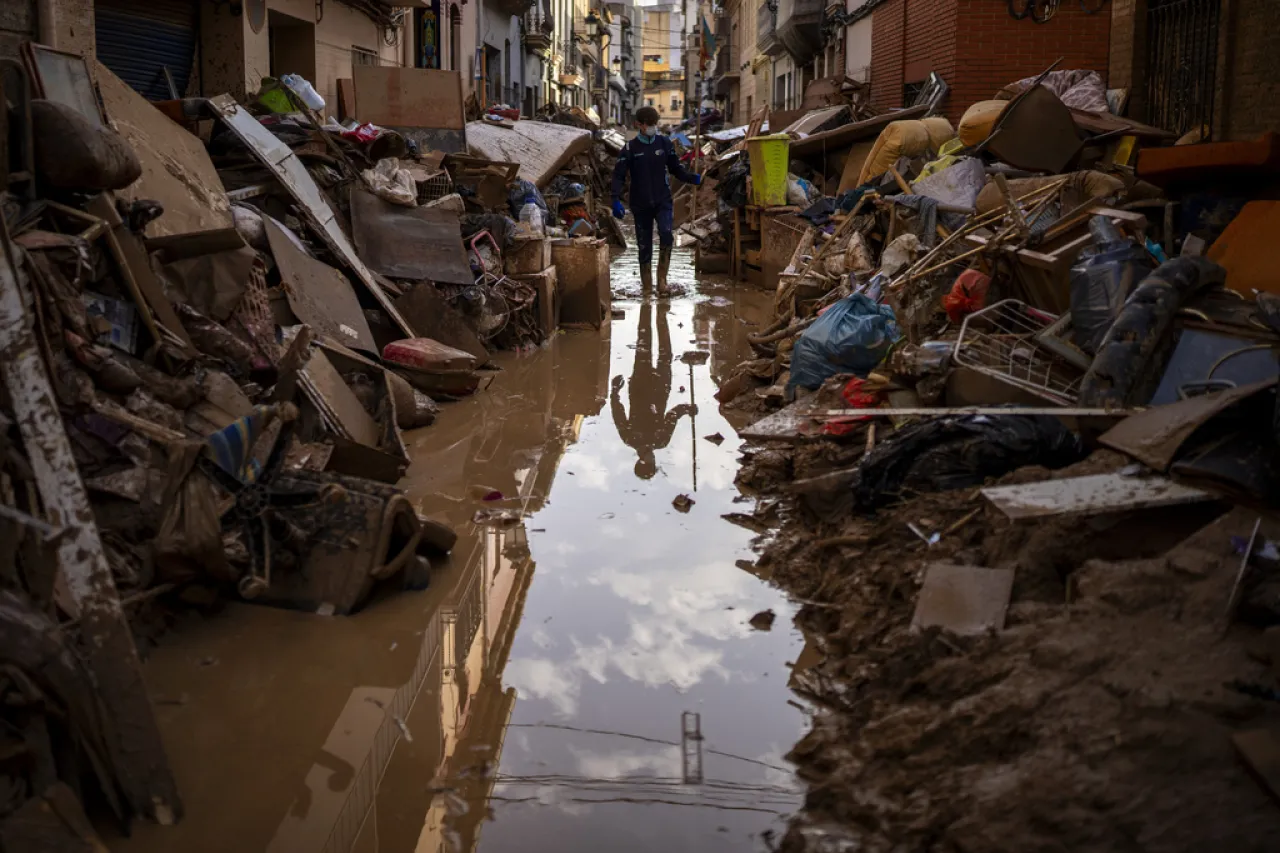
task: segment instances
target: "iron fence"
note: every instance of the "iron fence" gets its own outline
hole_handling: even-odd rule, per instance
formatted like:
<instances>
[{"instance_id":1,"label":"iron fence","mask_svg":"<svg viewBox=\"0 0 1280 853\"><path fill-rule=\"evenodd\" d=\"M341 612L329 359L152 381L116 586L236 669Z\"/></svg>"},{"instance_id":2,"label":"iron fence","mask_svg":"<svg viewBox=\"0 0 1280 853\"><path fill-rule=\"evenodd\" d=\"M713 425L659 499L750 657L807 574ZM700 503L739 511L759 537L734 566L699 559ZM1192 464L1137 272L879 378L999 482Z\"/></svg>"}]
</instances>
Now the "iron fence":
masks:
<instances>
[{"instance_id":1,"label":"iron fence","mask_svg":"<svg viewBox=\"0 0 1280 853\"><path fill-rule=\"evenodd\" d=\"M1150 124L1182 134L1201 127L1211 133L1213 125L1221 0L1150 0L1147 13L1146 65L1147 89L1147 116Z\"/></svg>"}]
</instances>

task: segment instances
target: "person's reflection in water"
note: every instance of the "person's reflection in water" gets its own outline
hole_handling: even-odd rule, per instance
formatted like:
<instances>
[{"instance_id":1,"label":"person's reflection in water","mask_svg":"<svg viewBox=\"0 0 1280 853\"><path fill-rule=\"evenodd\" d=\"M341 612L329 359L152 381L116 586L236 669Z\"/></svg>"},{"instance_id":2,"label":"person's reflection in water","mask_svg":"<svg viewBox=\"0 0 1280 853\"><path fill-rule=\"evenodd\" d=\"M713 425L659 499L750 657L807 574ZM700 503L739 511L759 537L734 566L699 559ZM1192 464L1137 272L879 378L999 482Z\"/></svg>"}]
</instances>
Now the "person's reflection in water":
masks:
<instances>
[{"instance_id":1,"label":"person's reflection in water","mask_svg":"<svg viewBox=\"0 0 1280 853\"><path fill-rule=\"evenodd\" d=\"M652 343L652 304L646 300L640 307L635 359L629 389L629 415L624 409L620 394L624 381L621 375L613 377L610 399L613 419L620 439L638 453L634 471L640 479L651 479L656 472L655 450L667 446L680 419L687 414L696 414L696 406L686 403L679 404L667 413L666 408L672 385L672 350L667 316L669 309L666 300L659 303L657 322L658 345L657 364L653 364Z\"/></svg>"}]
</instances>

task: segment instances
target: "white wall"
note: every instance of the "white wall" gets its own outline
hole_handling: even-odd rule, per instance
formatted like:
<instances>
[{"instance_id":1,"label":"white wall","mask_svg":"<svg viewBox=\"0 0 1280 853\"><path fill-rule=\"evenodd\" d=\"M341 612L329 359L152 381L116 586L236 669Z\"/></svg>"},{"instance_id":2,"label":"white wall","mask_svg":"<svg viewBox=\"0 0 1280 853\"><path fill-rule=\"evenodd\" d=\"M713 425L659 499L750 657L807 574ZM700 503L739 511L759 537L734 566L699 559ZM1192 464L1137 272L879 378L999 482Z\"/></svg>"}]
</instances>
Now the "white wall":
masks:
<instances>
[{"instance_id":1,"label":"white wall","mask_svg":"<svg viewBox=\"0 0 1280 853\"><path fill-rule=\"evenodd\" d=\"M846 28L846 45L845 74L850 78L864 82L870 80L870 73L872 42L872 16L868 15L861 20Z\"/></svg>"}]
</instances>

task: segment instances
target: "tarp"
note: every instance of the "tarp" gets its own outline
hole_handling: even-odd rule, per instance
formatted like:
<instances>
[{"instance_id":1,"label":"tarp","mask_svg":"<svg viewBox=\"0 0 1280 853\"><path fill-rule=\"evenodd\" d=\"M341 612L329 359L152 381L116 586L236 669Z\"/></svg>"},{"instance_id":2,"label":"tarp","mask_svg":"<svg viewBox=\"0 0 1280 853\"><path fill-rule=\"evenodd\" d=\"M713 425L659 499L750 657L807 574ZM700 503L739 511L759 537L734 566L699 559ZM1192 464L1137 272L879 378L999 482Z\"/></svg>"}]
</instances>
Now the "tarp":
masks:
<instances>
[{"instance_id":1,"label":"tarp","mask_svg":"<svg viewBox=\"0 0 1280 853\"><path fill-rule=\"evenodd\" d=\"M592 143L592 132L562 125L536 121L519 121L511 128L496 126L482 121L468 122L466 130L470 154L492 160L521 164L517 176L531 181L541 189L566 164L577 154L589 150Z\"/></svg>"}]
</instances>

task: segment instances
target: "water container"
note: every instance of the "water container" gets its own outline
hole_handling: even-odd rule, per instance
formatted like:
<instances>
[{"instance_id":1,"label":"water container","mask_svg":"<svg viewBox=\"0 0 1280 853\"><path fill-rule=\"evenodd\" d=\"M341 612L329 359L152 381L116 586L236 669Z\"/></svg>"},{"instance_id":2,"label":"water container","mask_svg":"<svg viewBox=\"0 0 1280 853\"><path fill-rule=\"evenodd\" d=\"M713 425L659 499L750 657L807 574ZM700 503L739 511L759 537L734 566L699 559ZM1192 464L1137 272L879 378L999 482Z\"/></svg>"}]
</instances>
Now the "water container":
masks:
<instances>
[{"instance_id":1,"label":"water container","mask_svg":"<svg viewBox=\"0 0 1280 853\"><path fill-rule=\"evenodd\" d=\"M310 82L295 73L281 76L280 81L287 86L312 110L321 111L325 108L325 101L316 91Z\"/></svg>"},{"instance_id":2,"label":"water container","mask_svg":"<svg viewBox=\"0 0 1280 853\"><path fill-rule=\"evenodd\" d=\"M526 200L519 213L519 219L522 224L526 226L531 233L540 236L544 234L543 221L543 214L541 208L530 198L526 196Z\"/></svg>"}]
</instances>

